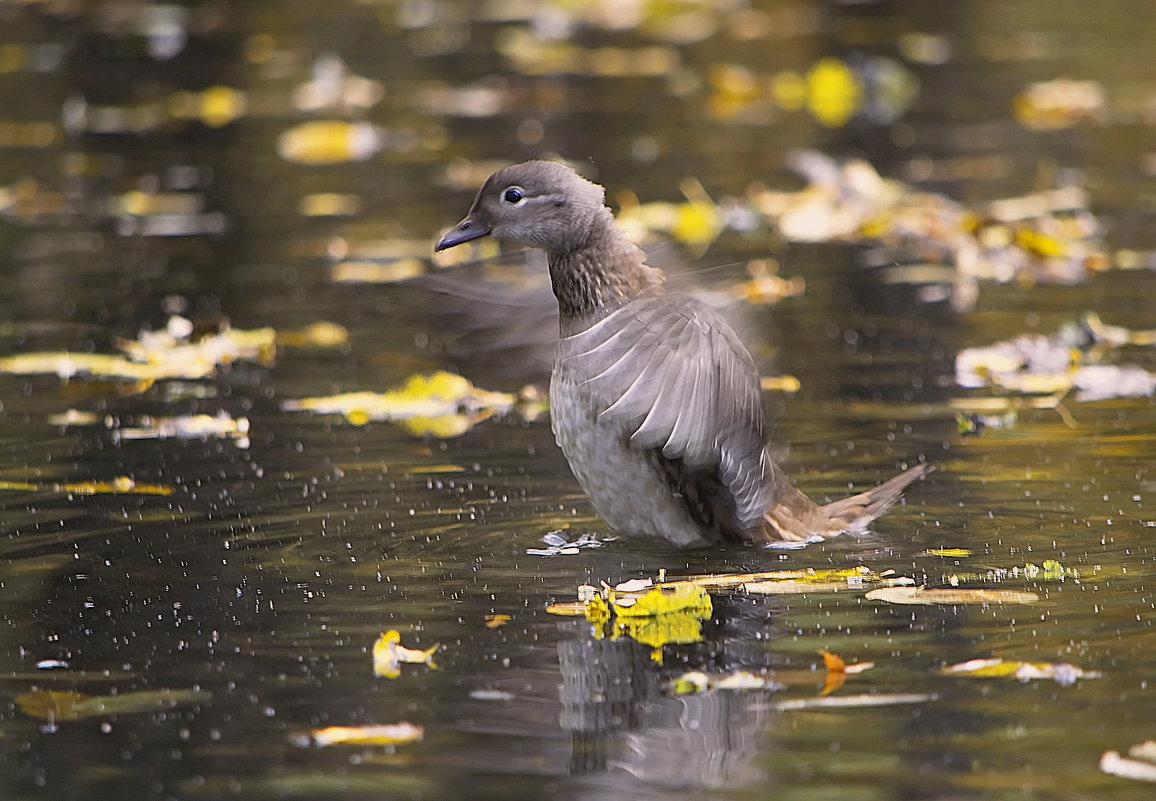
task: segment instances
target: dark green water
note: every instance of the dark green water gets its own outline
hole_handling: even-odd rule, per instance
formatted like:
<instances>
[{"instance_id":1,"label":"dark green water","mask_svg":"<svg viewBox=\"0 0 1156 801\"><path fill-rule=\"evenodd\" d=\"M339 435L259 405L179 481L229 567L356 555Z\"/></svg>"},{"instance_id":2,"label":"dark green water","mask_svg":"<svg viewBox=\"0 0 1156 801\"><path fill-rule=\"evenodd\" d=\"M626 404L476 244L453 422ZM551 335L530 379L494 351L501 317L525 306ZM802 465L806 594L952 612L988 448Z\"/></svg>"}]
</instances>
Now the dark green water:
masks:
<instances>
[{"instance_id":1,"label":"dark green water","mask_svg":"<svg viewBox=\"0 0 1156 801\"><path fill-rule=\"evenodd\" d=\"M52 350L106 353L179 307L200 324L290 330L329 320L351 332L340 348L280 346L272 363L239 362L207 379L161 381L148 388L86 378L0 374L0 693L0 797L6 799L485 799L536 798L1061 800L1150 799L1153 786L1101 774L1099 755L1156 737L1156 701L1151 693L1156 413L1151 398L1065 403L1071 426L1053 409L1025 409L1014 427L961 438L950 402L976 394L954 384L954 354L1030 331L1049 334L1087 310L1130 329L1156 328L1156 272L1109 270L1073 285L980 283L975 308L957 310L861 268L862 246L788 243L770 231L726 232L701 255L666 247L670 260L702 266L715 286L739 279L747 259L771 256L807 283L804 296L744 311L745 329L766 369L799 377L800 392L765 396L787 464L809 495L832 498L882 479L921 456L941 467L867 536L787 551L735 547L687 554L656 542L622 539L570 556L527 555L554 528L605 535L555 447L548 420L498 416L453 439L420 438L395 425L283 411L285 399L393 386L415 372L455 368L486 389L513 389L530 380L523 351L488 361L455 357L445 300L411 285L334 282L333 261L390 243L421 259L465 210L489 163L558 154L586 165L616 204L628 188L642 201L683 201L678 182L693 175L714 198L745 198L753 182L797 190L786 153L799 147L868 160L882 173L967 204L1030 192L1057 175L1086 187L1109 249L1153 250L1156 83L1148 59L1155 13L1127 2L751 3L650 4L640 20L610 20L615 4L485 3L407 2L80 5L0 2L0 355ZM666 646L662 665L638 642L595 639L587 622L546 614L547 604L573 599L578 584L654 575L866 565L941 586L947 573L978 573L1051 559L1082 578L971 583L1040 594L1036 605L887 606L855 592L719 597L699 643ZM868 75L867 64L900 65L910 98L893 109L881 100L833 128L770 100L775 75L806 72L829 55ZM1103 108L1068 128L1032 131L1013 117L1013 98L1027 85L1062 77L1098 82ZM362 159L312 165L278 155L284 133L312 119L377 125L380 149ZM156 690L193 691L172 709L139 708L49 722L26 713L16 699L38 689L124 696ZM250 421L248 447L226 438L119 440L113 431L143 416L226 413ZM984 657L1073 664L1104 675L1070 684L941 677L940 666ZM924 701L859 708L791 708L818 696L825 676L818 650L877 664L830 696L922 694ZM424 726L424 740L409 745L300 748L294 737L317 727L403 721ZM342 106L308 111L294 94L326 53L381 89L371 106L354 82ZM687 670L775 672L782 689L671 696L669 680ZM441 644L435 668L406 664L396 680L373 676L372 643L391 628L412 648ZM224 85L245 96L226 125L187 119L188 95ZM172 495L84 494L60 485L125 477L172 488ZM354 204L343 217L302 215L302 197L335 192ZM756 88L732 108L719 65L747 69ZM172 217L134 212L144 196L177 197ZM63 426L49 420L71 408L96 414L94 425ZM1130 347L1120 358L1156 370L1152 348ZM970 548L969 557L926 556L935 548Z\"/></svg>"}]
</instances>

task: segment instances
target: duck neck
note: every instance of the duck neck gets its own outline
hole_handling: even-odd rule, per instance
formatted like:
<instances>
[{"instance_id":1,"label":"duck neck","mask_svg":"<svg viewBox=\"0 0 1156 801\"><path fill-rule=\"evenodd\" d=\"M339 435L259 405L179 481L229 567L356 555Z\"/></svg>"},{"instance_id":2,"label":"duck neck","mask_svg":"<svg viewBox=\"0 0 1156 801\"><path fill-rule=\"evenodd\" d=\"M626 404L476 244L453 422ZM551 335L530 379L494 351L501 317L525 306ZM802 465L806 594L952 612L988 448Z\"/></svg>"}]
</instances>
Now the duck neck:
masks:
<instances>
[{"instance_id":1,"label":"duck neck","mask_svg":"<svg viewBox=\"0 0 1156 801\"><path fill-rule=\"evenodd\" d=\"M553 289L564 324L569 319L599 317L644 293L661 289L664 278L662 271L645 265L643 252L623 236L608 209L602 207L596 215L586 241L567 251L549 253L549 267Z\"/></svg>"}]
</instances>

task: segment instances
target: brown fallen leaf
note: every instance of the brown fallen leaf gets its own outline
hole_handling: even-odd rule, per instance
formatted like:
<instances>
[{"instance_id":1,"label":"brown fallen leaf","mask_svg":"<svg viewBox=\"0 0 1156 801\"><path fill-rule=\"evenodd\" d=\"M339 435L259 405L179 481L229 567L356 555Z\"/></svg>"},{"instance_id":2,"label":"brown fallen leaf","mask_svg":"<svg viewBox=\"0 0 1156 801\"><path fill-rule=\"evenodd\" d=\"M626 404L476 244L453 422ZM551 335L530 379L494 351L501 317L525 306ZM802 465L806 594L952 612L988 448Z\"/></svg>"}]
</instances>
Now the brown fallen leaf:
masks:
<instances>
[{"instance_id":1,"label":"brown fallen leaf","mask_svg":"<svg viewBox=\"0 0 1156 801\"><path fill-rule=\"evenodd\" d=\"M827 672L823 687L820 692L821 697L827 695L843 686L848 675L860 673L875 667L873 662L863 662L848 664L838 655L825 650L820 650Z\"/></svg>"}]
</instances>

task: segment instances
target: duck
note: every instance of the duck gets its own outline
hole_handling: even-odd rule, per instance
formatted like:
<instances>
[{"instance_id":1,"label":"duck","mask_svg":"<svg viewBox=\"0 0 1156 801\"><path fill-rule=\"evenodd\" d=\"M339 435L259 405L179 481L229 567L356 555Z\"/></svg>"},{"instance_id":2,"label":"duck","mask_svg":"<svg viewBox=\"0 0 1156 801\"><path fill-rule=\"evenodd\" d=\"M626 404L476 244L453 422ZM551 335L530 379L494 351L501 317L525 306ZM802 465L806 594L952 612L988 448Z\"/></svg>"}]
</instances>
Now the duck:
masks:
<instances>
[{"instance_id":1,"label":"duck","mask_svg":"<svg viewBox=\"0 0 1156 801\"><path fill-rule=\"evenodd\" d=\"M604 189L561 162L533 160L498 169L485 180L466 216L435 243L438 252L490 235L544 251L559 313L559 335L551 373L549 395L552 433L596 513L616 532L655 536L681 547L706 547L730 543L761 545L815 541L847 533L860 533L899 500L908 486L935 469L922 460L874 488L821 506L806 496L772 459L758 371L750 352L720 313L696 297L666 290L663 271L647 265L644 253L624 236L606 202Z\"/></svg>"}]
</instances>

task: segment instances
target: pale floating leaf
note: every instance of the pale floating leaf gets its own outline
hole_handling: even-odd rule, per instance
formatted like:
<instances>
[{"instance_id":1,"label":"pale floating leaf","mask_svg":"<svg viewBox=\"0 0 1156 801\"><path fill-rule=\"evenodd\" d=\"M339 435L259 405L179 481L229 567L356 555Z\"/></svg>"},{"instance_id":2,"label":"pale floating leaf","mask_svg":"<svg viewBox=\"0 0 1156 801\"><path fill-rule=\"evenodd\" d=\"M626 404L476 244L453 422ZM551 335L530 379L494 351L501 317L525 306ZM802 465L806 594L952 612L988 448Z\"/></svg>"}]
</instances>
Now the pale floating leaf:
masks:
<instances>
[{"instance_id":1,"label":"pale floating leaf","mask_svg":"<svg viewBox=\"0 0 1156 801\"><path fill-rule=\"evenodd\" d=\"M832 696L783 700L775 703L774 708L779 711L811 709L875 707L924 703L937 700L938 696L934 694L911 693L907 694L865 694L845 696Z\"/></svg>"},{"instance_id":2,"label":"pale floating leaf","mask_svg":"<svg viewBox=\"0 0 1156 801\"><path fill-rule=\"evenodd\" d=\"M989 659L974 659L941 668L937 672L942 675L978 678L1013 678L1024 682L1038 679L1053 680L1062 685L1070 685L1081 679L1101 678L1103 674L1098 671L1089 671L1067 663L1027 662L991 658Z\"/></svg>"},{"instance_id":3,"label":"pale floating leaf","mask_svg":"<svg viewBox=\"0 0 1156 801\"><path fill-rule=\"evenodd\" d=\"M174 417L163 417L155 418L144 415L137 420L138 425L113 430L114 441L146 439L203 439L216 438L233 440L238 448L248 448L250 423L247 417L233 418L223 410L214 415L205 414Z\"/></svg>"},{"instance_id":4,"label":"pale floating leaf","mask_svg":"<svg viewBox=\"0 0 1156 801\"><path fill-rule=\"evenodd\" d=\"M1031 604L1039 601L1039 597L1036 593L1005 590L973 589L928 589L917 587L889 587L869 591L865 597L870 600L882 601L894 604L937 605L994 604Z\"/></svg>"},{"instance_id":5,"label":"pale floating leaf","mask_svg":"<svg viewBox=\"0 0 1156 801\"><path fill-rule=\"evenodd\" d=\"M929 549L918 555L936 556L950 558L964 558L972 555L972 551L964 548L941 548L937 549Z\"/></svg>"},{"instance_id":6,"label":"pale floating leaf","mask_svg":"<svg viewBox=\"0 0 1156 801\"><path fill-rule=\"evenodd\" d=\"M1024 126L1033 130L1055 130L1073 127L1082 121L1099 117L1106 109L1106 95L1102 85L1092 80L1074 80L1061 78L1031 84L1014 98L1012 106L1015 118Z\"/></svg>"},{"instance_id":7,"label":"pale floating leaf","mask_svg":"<svg viewBox=\"0 0 1156 801\"><path fill-rule=\"evenodd\" d=\"M1099 764L1100 770L1105 773L1133 780L1152 782L1156 782L1156 763L1146 756L1140 759L1122 757L1117 751L1106 751L1101 757ZM1149 741L1142 745L1151 745L1153 741Z\"/></svg>"},{"instance_id":8,"label":"pale floating leaf","mask_svg":"<svg viewBox=\"0 0 1156 801\"><path fill-rule=\"evenodd\" d=\"M779 686L770 676L757 674L747 671L741 671L720 675L711 675L698 671L692 671L683 674L672 681L671 690L676 695L682 695L698 693L714 690L738 691L745 690L775 689Z\"/></svg>"}]
</instances>

